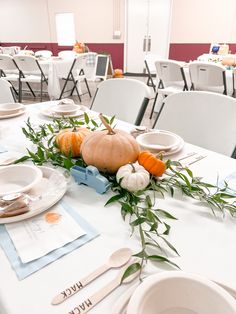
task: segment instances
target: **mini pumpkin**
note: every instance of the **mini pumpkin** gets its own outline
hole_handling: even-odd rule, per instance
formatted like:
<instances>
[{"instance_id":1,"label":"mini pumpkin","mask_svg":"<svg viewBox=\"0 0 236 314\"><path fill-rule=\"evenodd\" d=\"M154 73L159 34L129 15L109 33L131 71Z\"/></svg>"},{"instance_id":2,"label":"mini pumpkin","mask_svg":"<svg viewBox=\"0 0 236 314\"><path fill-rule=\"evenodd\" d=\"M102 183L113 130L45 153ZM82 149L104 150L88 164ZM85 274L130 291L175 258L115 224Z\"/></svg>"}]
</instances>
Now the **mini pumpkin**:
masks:
<instances>
[{"instance_id":1,"label":"mini pumpkin","mask_svg":"<svg viewBox=\"0 0 236 314\"><path fill-rule=\"evenodd\" d=\"M57 145L59 149L63 154L67 156L71 155L73 157L78 157L80 154L80 150L81 144L85 137L90 133L91 133L88 129L84 128L75 128L71 129L65 129L60 131L57 135L55 140Z\"/></svg>"},{"instance_id":2,"label":"mini pumpkin","mask_svg":"<svg viewBox=\"0 0 236 314\"><path fill-rule=\"evenodd\" d=\"M150 176L149 172L145 170L145 168L137 163L133 164L132 163L123 166L119 168L116 175L116 179L118 183L120 183L121 187L131 192L137 192L137 191L145 189L148 185L150 181Z\"/></svg>"},{"instance_id":3,"label":"mini pumpkin","mask_svg":"<svg viewBox=\"0 0 236 314\"><path fill-rule=\"evenodd\" d=\"M143 151L139 153L138 160L139 164L143 166L147 171L155 176L162 176L166 169L166 165L162 160L158 158L153 154L148 151Z\"/></svg>"},{"instance_id":4,"label":"mini pumpkin","mask_svg":"<svg viewBox=\"0 0 236 314\"><path fill-rule=\"evenodd\" d=\"M140 149L138 144L136 140L128 133L122 130L117 129L113 130L107 123L102 115L100 115L100 118L105 126L106 126L106 130L99 131L95 131L88 135L84 140L81 146L81 153L84 160L87 165L92 165L98 168L98 170L103 172L114 173L122 166L130 162L134 162L137 160Z\"/></svg>"}]
</instances>

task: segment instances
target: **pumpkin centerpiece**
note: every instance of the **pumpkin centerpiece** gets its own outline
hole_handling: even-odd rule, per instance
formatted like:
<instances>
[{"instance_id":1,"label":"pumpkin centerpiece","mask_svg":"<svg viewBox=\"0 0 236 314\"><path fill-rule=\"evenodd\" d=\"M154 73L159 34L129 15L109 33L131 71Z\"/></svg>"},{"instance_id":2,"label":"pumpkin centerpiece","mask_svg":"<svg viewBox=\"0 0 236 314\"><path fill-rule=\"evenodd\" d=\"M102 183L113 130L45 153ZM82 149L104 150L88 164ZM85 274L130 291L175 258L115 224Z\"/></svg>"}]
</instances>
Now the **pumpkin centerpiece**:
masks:
<instances>
[{"instance_id":1,"label":"pumpkin centerpiece","mask_svg":"<svg viewBox=\"0 0 236 314\"><path fill-rule=\"evenodd\" d=\"M65 129L60 131L57 135L55 140L57 145L59 149L63 154L67 156L71 155L72 157L76 157L80 156L80 150L81 144L85 137L90 133L92 133L86 128L74 128L72 129Z\"/></svg>"},{"instance_id":2,"label":"pumpkin centerpiece","mask_svg":"<svg viewBox=\"0 0 236 314\"><path fill-rule=\"evenodd\" d=\"M105 121L104 117L100 113L100 118L102 122L105 126L106 130L99 131L95 131L88 135L84 140L81 146L81 154L84 160L87 165L92 165L98 168L101 172L114 173L122 166L131 162L135 162L137 160L140 149L138 144L134 138L128 133L122 130L116 129L112 129L110 125Z\"/></svg>"}]
</instances>

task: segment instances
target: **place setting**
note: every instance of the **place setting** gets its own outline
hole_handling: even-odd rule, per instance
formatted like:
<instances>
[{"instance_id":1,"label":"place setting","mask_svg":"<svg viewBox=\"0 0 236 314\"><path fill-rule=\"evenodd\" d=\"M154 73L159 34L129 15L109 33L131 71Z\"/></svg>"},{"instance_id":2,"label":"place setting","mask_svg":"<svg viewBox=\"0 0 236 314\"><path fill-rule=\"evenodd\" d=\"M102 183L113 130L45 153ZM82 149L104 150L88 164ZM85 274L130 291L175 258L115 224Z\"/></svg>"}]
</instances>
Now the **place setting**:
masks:
<instances>
[{"instance_id":1,"label":"place setting","mask_svg":"<svg viewBox=\"0 0 236 314\"><path fill-rule=\"evenodd\" d=\"M19 280L23 279L31 274L64 255L70 252L89 241L98 235L98 232L73 209L65 201L61 201L68 188L68 180L64 174L56 169L43 166L37 167L33 165L25 164L15 165L0 167L0 235L2 239L1 245L17 275Z\"/></svg>"},{"instance_id":2,"label":"place setting","mask_svg":"<svg viewBox=\"0 0 236 314\"><path fill-rule=\"evenodd\" d=\"M136 141L137 141L141 148L141 149L150 151L152 153L156 154L161 153L165 158L165 156L169 156L178 153L184 146L184 140L178 135L172 132L164 130L152 130L154 129L149 130L145 129L146 130L139 130L139 128L135 134L136 136Z\"/></svg>"},{"instance_id":3,"label":"place setting","mask_svg":"<svg viewBox=\"0 0 236 314\"><path fill-rule=\"evenodd\" d=\"M4 119L16 117L21 115L25 113L26 109L25 105L24 105L20 103L1 103L0 106L0 119Z\"/></svg>"},{"instance_id":4,"label":"place setting","mask_svg":"<svg viewBox=\"0 0 236 314\"><path fill-rule=\"evenodd\" d=\"M73 103L75 102L71 99L62 99L64 100L57 101L53 101L51 106L46 108L42 108L40 112L42 114L45 116L52 118L75 118L83 116L87 108L84 106Z\"/></svg>"}]
</instances>

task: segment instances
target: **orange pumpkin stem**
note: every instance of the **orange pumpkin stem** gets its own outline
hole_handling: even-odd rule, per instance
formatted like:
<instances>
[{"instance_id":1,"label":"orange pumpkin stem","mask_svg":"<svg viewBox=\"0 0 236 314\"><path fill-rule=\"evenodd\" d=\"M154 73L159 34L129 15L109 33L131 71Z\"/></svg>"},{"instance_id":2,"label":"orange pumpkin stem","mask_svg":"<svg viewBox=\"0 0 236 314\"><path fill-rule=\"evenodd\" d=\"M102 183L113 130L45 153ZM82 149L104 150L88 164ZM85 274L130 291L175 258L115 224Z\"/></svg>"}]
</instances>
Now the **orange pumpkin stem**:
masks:
<instances>
[{"instance_id":1,"label":"orange pumpkin stem","mask_svg":"<svg viewBox=\"0 0 236 314\"><path fill-rule=\"evenodd\" d=\"M108 131L109 136L110 135L112 135L116 134L109 124L107 122L103 116L101 112L99 115L99 117L101 121Z\"/></svg>"}]
</instances>

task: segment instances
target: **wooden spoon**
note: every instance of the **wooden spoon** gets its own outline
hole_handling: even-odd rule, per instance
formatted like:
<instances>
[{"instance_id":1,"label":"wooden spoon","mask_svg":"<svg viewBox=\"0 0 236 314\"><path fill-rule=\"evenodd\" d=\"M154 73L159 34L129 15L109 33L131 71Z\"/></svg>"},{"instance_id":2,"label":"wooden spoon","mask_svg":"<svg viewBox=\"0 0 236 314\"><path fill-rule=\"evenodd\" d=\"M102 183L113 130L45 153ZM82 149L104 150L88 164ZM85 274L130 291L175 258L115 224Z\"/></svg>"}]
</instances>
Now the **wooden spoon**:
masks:
<instances>
[{"instance_id":1,"label":"wooden spoon","mask_svg":"<svg viewBox=\"0 0 236 314\"><path fill-rule=\"evenodd\" d=\"M79 304L69 312L66 314L78 313L83 314L88 312L89 311L97 304L115 289L121 285L123 283L129 283L135 279L140 273L140 270L138 270L134 273L131 275L127 277L121 283L121 280L125 271L128 266L136 262L136 260L132 260L134 261L129 262L129 264L123 267L117 276L110 282L105 286L95 293L90 297Z\"/></svg>"},{"instance_id":2,"label":"wooden spoon","mask_svg":"<svg viewBox=\"0 0 236 314\"><path fill-rule=\"evenodd\" d=\"M105 264L101 266L91 273L82 279L72 285L54 297L51 303L54 305L59 304L63 302L70 297L79 291L85 286L95 279L96 278L111 268L118 268L126 264L130 259L132 255L132 253L131 249L127 248L123 248L113 252L113 253L109 258Z\"/></svg>"}]
</instances>

